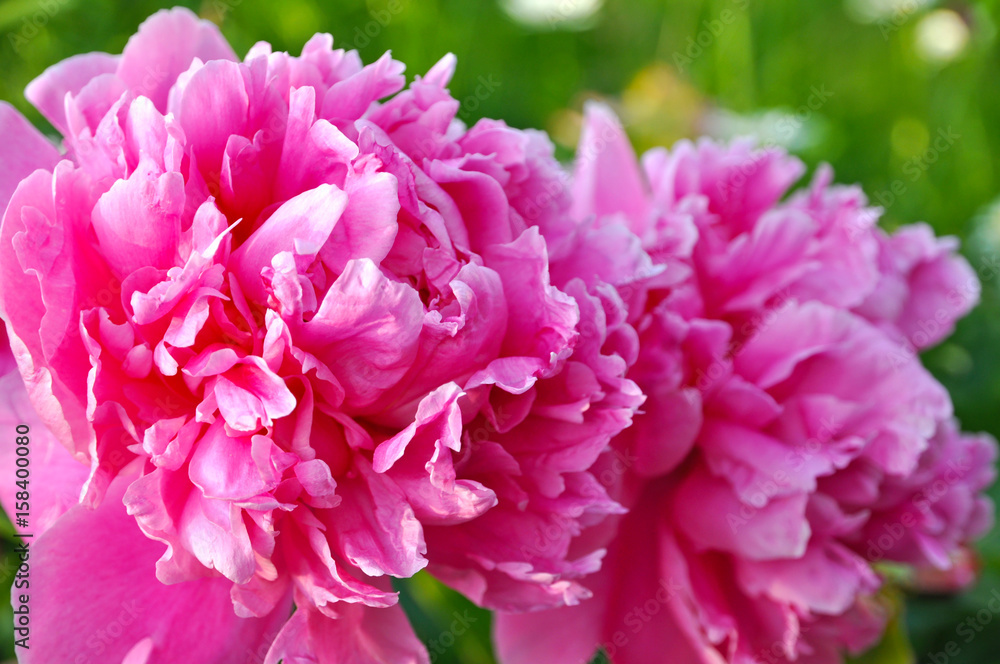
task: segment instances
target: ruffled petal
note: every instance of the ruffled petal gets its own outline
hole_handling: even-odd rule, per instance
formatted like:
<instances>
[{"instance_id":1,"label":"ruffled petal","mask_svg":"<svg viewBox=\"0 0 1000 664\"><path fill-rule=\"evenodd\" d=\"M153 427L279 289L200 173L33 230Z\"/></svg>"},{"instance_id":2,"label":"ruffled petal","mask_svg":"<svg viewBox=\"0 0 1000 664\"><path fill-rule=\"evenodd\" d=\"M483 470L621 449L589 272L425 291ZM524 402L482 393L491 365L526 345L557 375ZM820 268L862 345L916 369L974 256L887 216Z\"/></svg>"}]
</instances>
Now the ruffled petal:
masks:
<instances>
[{"instance_id":1,"label":"ruffled petal","mask_svg":"<svg viewBox=\"0 0 1000 664\"><path fill-rule=\"evenodd\" d=\"M26 664L74 660L82 653L89 653L103 661L141 662L145 664L171 663L177 661L238 664L246 661L247 653L264 652L290 613L290 595L266 618L239 619L233 612L229 582L219 576L167 586L158 581L153 570L163 545L145 537L123 507L121 497L128 480L123 477L114 483L102 505L94 511L78 505L69 511L31 546L32 579L31 598L33 631L29 649L22 650L20 656Z\"/></svg>"}]
</instances>

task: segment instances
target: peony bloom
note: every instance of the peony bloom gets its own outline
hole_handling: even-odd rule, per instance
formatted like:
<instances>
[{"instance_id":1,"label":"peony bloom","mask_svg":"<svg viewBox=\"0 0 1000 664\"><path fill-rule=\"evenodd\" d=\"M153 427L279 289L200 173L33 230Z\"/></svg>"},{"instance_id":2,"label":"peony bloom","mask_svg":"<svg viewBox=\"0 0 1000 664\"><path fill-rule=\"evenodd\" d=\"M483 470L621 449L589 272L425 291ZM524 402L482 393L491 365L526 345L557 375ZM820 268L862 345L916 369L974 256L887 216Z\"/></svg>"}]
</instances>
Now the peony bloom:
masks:
<instances>
[{"instance_id":1,"label":"peony bloom","mask_svg":"<svg viewBox=\"0 0 1000 664\"><path fill-rule=\"evenodd\" d=\"M318 34L296 58L258 43L240 63L214 26L181 9L156 13L118 56L87 53L54 66L28 87L26 95L65 137L62 155L8 106L0 107L4 143L0 187L6 211L0 236L0 298L14 356L25 387L14 412L28 419L27 397L39 417L35 465L62 474L81 504L53 503L52 524L33 544L33 642L22 663L70 661L82 653L102 662L424 662L429 658L407 624L388 579L410 576L425 567L485 606L522 611L577 603L591 593L577 579L598 569L602 544L579 535L622 509L591 471L644 398L625 375L639 345L618 290L650 266L638 241L593 270L566 253L591 251L608 233L575 233L564 179L545 137L486 120L466 130L446 89L455 62L450 55L404 92L403 66L387 55L368 67ZM549 259L548 236L565 252Z\"/></svg>"},{"instance_id":2,"label":"peony bloom","mask_svg":"<svg viewBox=\"0 0 1000 664\"><path fill-rule=\"evenodd\" d=\"M662 270L621 291L640 339L639 357L628 374L649 395L641 416L612 443L627 462L598 475L629 511L614 530L607 521L587 531L591 541L611 543L602 570L585 581L595 598L578 606L529 615L500 615L496 628L497 645L504 664L539 661L578 664L602 646L613 662L627 664L666 660L676 664L836 664L876 642L887 617L876 596L881 584L874 562L887 560L946 571L992 522L992 505L980 493L993 480L994 440L959 433L945 389L921 366L915 352L942 339L978 298L978 281L950 239L937 240L925 226L910 227L889 237L874 225L878 215L857 188L830 186L831 170L822 167L808 189L785 196L805 167L777 149L754 149L749 143L680 142L672 151L652 150L638 164L621 128L607 109L589 108L574 181L574 211L581 226L628 226Z\"/></svg>"}]
</instances>

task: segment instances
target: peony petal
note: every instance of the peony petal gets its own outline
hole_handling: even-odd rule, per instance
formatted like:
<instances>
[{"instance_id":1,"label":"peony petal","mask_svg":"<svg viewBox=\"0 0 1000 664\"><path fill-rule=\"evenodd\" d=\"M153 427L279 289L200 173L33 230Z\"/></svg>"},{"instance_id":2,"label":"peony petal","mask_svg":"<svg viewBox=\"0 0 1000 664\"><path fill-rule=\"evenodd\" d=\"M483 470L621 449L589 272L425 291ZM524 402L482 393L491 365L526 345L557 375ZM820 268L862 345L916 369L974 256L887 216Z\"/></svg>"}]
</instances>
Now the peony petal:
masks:
<instances>
[{"instance_id":1,"label":"peony petal","mask_svg":"<svg viewBox=\"0 0 1000 664\"><path fill-rule=\"evenodd\" d=\"M316 89L311 87L302 87L291 91L289 103L288 118L274 190L276 200L285 200L323 184L343 185L347 177L348 166L359 154L358 145L327 120L316 120Z\"/></svg>"},{"instance_id":2,"label":"peony petal","mask_svg":"<svg viewBox=\"0 0 1000 664\"><path fill-rule=\"evenodd\" d=\"M17 445L12 441L0 446L0 469L11 480L0 486L0 504L13 521L16 512L25 510L17 508L17 493L23 489L15 483L18 457L17 450L22 447L29 451L30 473L25 483L30 494L29 529L36 537L46 531L60 516L79 502L81 491L89 475L89 467L73 458L45 426L32 407L19 373L15 370L0 377L0 426L14 438L16 428L24 425L29 428L25 436L29 441L25 446Z\"/></svg>"},{"instance_id":3,"label":"peony petal","mask_svg":"<svg viewBox=\"0 0 1000 664\"><path fill-rule=\"evenodd\" d=\"M223 158L230 136L244 134L249 121L250 101L245 82L243 70L237 63L224 60L213 60L194 72L183 91L177 116L198 167L209 186L218 186L222 174Z\"/></svg>"},{"instance_id":4,"label":"peony petal","mask_svg":"<svg viewBox=\"0 0 1000 664\"><path fill-rule=\"evenodd\" d=\"M635 457L633 472L649 477L660 476L674 469L686 458L694 445L702 424L702 403L700 393L695 390L658 389L653 387L643 413L636 417L634 425L623 433L623 439L632 441L632 453Z\"/></svg>"},{"instance_id":5,"label":"peony petal","mask_svg":"<svg viewBox=\"0 0 1000 664\"><path fill-rule=\"evenodd\" d=\"M283 379L270 370L262 358L251 356L243 360L224 374L215 379L214 393L219 409L229 426L238 431L253 432L262 426L270 427L274 420L292 414L296 404L295 398L286 385Z\"/></svg>"},{"instance_id":6,"label":"peony petal","mask_svg":"<svg viewBox=\"0 0 1000 664\"><path fill-rule=\"evenodd\" d=\"M576 327L580 318L579 307L572 298L551 285L548 267L547 247L537 228L529 228L511 243L490 247L485 256L486 265L500 274L507 300L510 319L518 321L517 330L510 330L504 341L504 355L537 358L546 363L553 363L569 354L571 341L577 334Z\"/></svg>"},{"instance_id":7,"label":"peony petal","mask_svg":"<svg viewBox=\"0 0 1000 664\"><path fill-rule=\"evenodd\" d=\"M244 292L251 301L265 303L267 299L260 271L272 264L272 259L280 253L288 251L304 259L303 270L310 263L309 259L319 253L340 220L348 203L348 196L334 185L322 185L285 202L231 257L231 263Z\"/></svg>"},{"instance_id":8,"label":"peony petal","mask_svg":"<svg viewBox=\"0 0 1000 664\"><path fill-rule=\"evenodd\" d=\"M263 651L288 617L291 597L287 597L267 618L241 619L233 613L229 582L219 576L167 586L160 583L155 576L155 564L163 545L144 536L121 503L122 494L129 480L121 476L113 484L105 501L95 511L77 505L31 546L32 573L31 598L33 631L29 649L20 651L20 660L26 664L76 661L80 654L91 655L101 661L123 661L127 655L149 664L170 664L180 661L209 664L244 664L248 653ZM73 630L64 629L72 621ZM138 655L149 652L147 659Z\"/></svg>"},{"instance_id":9,"label":"peony petal","mask_svg":"<svg viewBox=\"0 0 1000 664\"><path fill-rule=\"evenodd\" d=\"M181 220L185 207L184 181L180 173L158 173L141 170L134 172L127 180L118 180L98 202L93 215L93 227L104 251L116 257L115 266L122 278L141 267L150 266L161 269L174 267L180 238Z\"/></svg>"},{"instance_id":10,"label":"peony petal","mask_svg":"<svg viewBox=\"0 0 1000 664\"><path fill-rule=\"evenodd\" d=\"M760 561L740 560L737 565L737 575L746 591L752 595L765 594L777 600L790 603L799 610L829 615L839 615L845 613L854 604L859 593L872 593L881 584L875 573L868 568L866 561L844 549L835 545L825 546L818 544L810 547L801 558L795 560L777 561Z\"/></svg>"},{"instance_id":11,"label":"peony petal","mask_svg":"<svg viewBox=\"0 0 1000 664\"><path fill-rule=\"evenodd\" d=\"M398 226L397 217L400 209L396 178L386 173L372 173L354 178L349 178L345 186L348 202L339 223L333 228L328 241L320 252L323 262L336 273L342 272L350 259L367 258L378 264L388 255L396 236Z\"/></svg>"},{"instance_id":12,"label":"peony petal","mask_svg":"<svg viewBox=\"0 0 1000 664\"><path fill-rule=\"evenodd\" d=\"M81 192L78 178L68 162L61 162L54 175L38 170L20 184L9 204L0 235L0 293L12 348L33 404L50 431L81 460L89 458L89 447L94 438L93 427L87 419L86 388L91 361L79 335L79 284L93 285L96 290L108 287L112 280L102 265L87 261L84 244L75 242L75 232L82 223L78 217Z\"/></svg>"},{"instance_id":13,"label":"peony petal","mask_svg":"<svg viewBox=\"0 0 1000 664\"><path fill-rule=\"evenodd\" d=\"M892 236L879 235L880 262L883 267L882 281L869 299L858 308L859 312L877 323L885 321L902 334L906 341L918 349L928 348L938 343L953 331L956 320L966 315L980 301L981 285L976 273L966 259L957 254L957 242L953 237L936 238L931 228L923 223L897 230Z\"/></svg>"},{"instance_id":14,"label":"peony petal","mask_svg":"<svg viewBox=\"0 0 1000 664\"><path fill-rule=\"evenodd\" d=\"M700 466L684 479L673 502L674 513L680 529L701 549L726 551L753 560L765 560L783 558L797 558L805 552L811 532L810 525L805 516L807 495L803 493L750 503L741 502L724 479L713 477Z\"/></svg>"},{"instance_id":15,"label":"peony petal","mask_svg":"<svg viewBox=\"0 0 1000 664\"><path fill-rule=\"evenodd\" d=\"M0 213L5 209L19 183L37 169L53 170L59 159L59 154L55 147L17 111L5 102L0 102L0 133L4 138L3 144L0 148Z\"/></svg>"},{"instance_id":16,"label":"peony petal","mask_svg":"<svg viewBox=\"0 0 1000 664\"><path fill-rule=\"evenodd\" d=\"M362 408L372 403L405 374L415 357L423 318L423 308L416 291L406 285L389 280L370 259L351 260L329 290L312 320L293 329L297 345L323 361L347 390L347 403L356 408Z\"/></svg>"},{"instance_id":17,"label":"peony petal","mask_svg":"<svg viewBox=\"0 0 1000 664\"><path fill-rule=\"evenodd\" d=\"M604 621L604 602L599 599L586 601L577 606L525 614L507 613L497 613L494 618L493 639L496 648L498 661L502 664L533 664L540 662L555 664L588 664L601 644L600 637Z\"/></svg>"},{"instance_id":18,"label":"peony petal","mask_svg":"<svg viewBox=\"0 0 1000 664\"><path fill-rule=\"evenodd\" d=\"M204 62L215 60L237 60L233 51L214 24L205 20L201 20L191 11L182 7L157 12L143 23L136 34L130 38L123 52L117 71L118 77L122 79L137 96L145 96L152 100L158 110L165 113L169 91L177 77L188 69L195 57Z\"/></svg>"},{"instance_id":19,"label":"peony petal","mask_svg":"<svg viewBox=\"0 0 1000 664\"><path fill-rule=\"evenodd\" d=\"M391 58L391 54L387 52L376 62L365 67L359 72L341 81L334 83L327 92L322 105L321 116L333 122L340 120L354 121L361 118L371 105L378 100L399 91L405 83L403 72L406 66Z\"/></svg>"},{"instance_id":20,"label":"peony petal","mask_svg":"<svg viewBox=\"0 0 1000 664\"><path fill-rule=\"evenodd\" d=\"M336 620L301 605L278 636L267 656L264 664L347 664L429 664L430 660L424 647L413 632L401 607L380 608L376 609L354 605L341 606Z\"/></svg>"},{"instance_id":21,"label":"peony petal","mask_svg":"<svg viewBox=\"0 0 1000 664\"><path fill-rule=\"evenodd\" d=\"M637 159L619 120L608 106L591 102L585 108L584 126L576 157L573 191L573 216L581 221L593 216L599 218L618 213L623 214L633 231L642 236L650 212L648 189Z\"/></svg>"},{"instance_id":22,"label":"peony petal","mask_svg":"<svg viewBox=\"0 0 1000 664\"><path fill-rule=\"evenodd\" d=\"M422 528L404 494L386 475L374 472L367 462L359 459L356 463L358 478L342 478L337 488L342 501L338 507L324 512L321 517L348 561L370 576L380 576L387 574L403 578L410 577L428 564L424 556L426 549Z\"/></svg>"},{"instance_id":23,"label":"peony petal","mask_svg":"<svg viewBox=\"0 0 1000 664\"><path fill-rule=\"evenodd\" d=\"M188 469L188 473L192 482L209 498L216 498L235 501L248 499L259 495L271 488L265 482L251 455L251 441L249 436L233 437L227 434L222 420L216 420L198 441Z\"/></svg>"},{"instance_id":24,"label":"peony petal","mask_svg":"<svg viewBox=\"0 0 1000 664\"><path fill-rule=\"evenodd\" d=\"M93 79L102 75L114 74L118 66L120 58L109 54L96 52L71 57L49 68L26 87L25 96L52 124L56 129L65 135L69 129L66 113L66 95L76 95Z\"/></svg>"}]
</instances>

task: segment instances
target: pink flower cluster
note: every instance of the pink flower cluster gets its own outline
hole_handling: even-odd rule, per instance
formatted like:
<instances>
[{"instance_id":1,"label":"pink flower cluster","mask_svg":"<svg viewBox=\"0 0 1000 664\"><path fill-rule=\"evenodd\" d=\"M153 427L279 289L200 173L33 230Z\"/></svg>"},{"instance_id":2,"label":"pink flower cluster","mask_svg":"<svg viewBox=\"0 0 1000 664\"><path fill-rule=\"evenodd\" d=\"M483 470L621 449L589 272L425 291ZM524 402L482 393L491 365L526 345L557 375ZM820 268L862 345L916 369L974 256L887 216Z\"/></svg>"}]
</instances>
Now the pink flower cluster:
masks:
<instances>
[{"instance_id":1,"label":"pink flower cluster","mask_svg":"<svg viewBox=\"0 0 1000 664\"><path fill-rule=\"evenodd\" d=\"M624 374L635 353L635 332L624 323L623 306L612 286L565 272L553 283L546 244L538 229L569 210L560 172L544 136L485 121L468 130L455 120L458 104L445 90L454 62L449 56L404 92L403 66L387 56L367 67L323 34L311 40L297 59L259 44L239 63L215 28L181 9L158 14L144 24L120 57L92 53L61 63L32 83L26 94L66 138L64 156L5 106L2 126L17 148L2 236L0 287L14 354L39 418L89 473L74 476L83 504L68 511L35 546L35 631L47 635L22 656L24 662L71 661L108 616L95 605L137 598L145 617L103 650L102 661L177 661L215 620L202 662L218 662L221 651L240 662L248 633L271 641L266 661L421 661L427 657L405 622L387 578L411 576L425 567L486 606L520 611L576 603L589 594L577 579L598 569L602 550L574 540L585 527L621 509L589 471L612 437L628 425L643 396ZM200 593L207 604L192 612L189 601ZM115 580L95 581L94 570L106 570Z\"/></svg>"},{"instance_id":2,"label":"pink flower cluster","mask_svg":"<svg viewBox=\"0 0 1000 664\"><path fill-rule=\"evenodd\" d=\"M387 55L370 65L317 34L296 58L259 43L240 62L214 26L179 8L151 16L119 56L87 53L53 66L25 94L65 138L60 151L9 106L0 103L0 209L0 305L5 323L0 420L32 428L32 644L18 654L22 664L80 661L138 664L428 662L389 582L427 570L480 605L501 611L496 636L502 661L586 662L600 645L615 662L731 663L782 661L828 664L870 645L882 629L873 562L885 559L944 570L991 521L990 505L978 494L992 479L993 441L959 434L947 393L921 366L915 352L942 339L978 298L978 281L951 243L918 226L885 236L858 190L834 188L822 170L810 190L781 201L803 166L778 151L704 143L649 153L640 167L612 115L592 107L571 188L546 136L485 119L468 129L447 89L455 62L450 55L406 88L402 65ZM634 607L658 606L648 619L633 632ZM17 498L5 483L0 498L10 512ZM0 466L14 468L14 449L3 448Z\"/></svg>"},{"instance_id":3,"label":"pink flower cluster","mask_svg":"<svg viewBox=\"0 0 1000 664\"><path fill-rule=\"evenodd\" d=\"M612 444L630 464L608 487L630 513L594 530L594 538L611 544L601 572L585 581L595 597L579 606L533 615L500 615L496 632L502 662L584 663L599 644L616 664L654 662L666 651L675 664L840 664L845 652L858 653L875 644L888 616L876 596L881 584L873 564L886 560L942 570L956 568L965 546L992 525L992 504L979 493L993 481L997 447L990 437L959 434L947 392L921 365L916 352L942 339L978 299L980 282L951 239L937 240L925 226L906 227L890 237L875 225L878 215L857 188L830 186L831 171L820 168L808 190L786 195L805 167L779 150L755 150L748 144L680 143L671 151L653 149L638 163L615 117L596 105L588 110L574 181L574 209L581 224L629 226L663 272L625 290L630 322L639 333L640 355L629 373L648 396L643 412Z\"/></svg>"}]
</instances>

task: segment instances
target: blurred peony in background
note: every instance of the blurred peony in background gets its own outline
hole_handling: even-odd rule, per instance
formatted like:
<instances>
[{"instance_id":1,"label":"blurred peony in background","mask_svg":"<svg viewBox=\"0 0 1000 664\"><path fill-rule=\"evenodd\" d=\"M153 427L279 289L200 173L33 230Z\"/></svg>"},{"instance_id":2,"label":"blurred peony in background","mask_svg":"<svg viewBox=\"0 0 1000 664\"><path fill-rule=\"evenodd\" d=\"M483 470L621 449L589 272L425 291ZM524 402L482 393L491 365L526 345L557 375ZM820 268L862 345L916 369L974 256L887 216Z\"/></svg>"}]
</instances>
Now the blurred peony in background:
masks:
<instances>
[{"instance_id":1,"label":"blurred peony in background","mask_svg":"<svg viewBox=\"0 0 1000 664\"><path fill-rule=\"evenodd\" d=\"M470 124L482 117L501 117L514 126L546 128L568 160L579 137L584 101L597 97L617 109L637 150L705 134L724 139L753 133L765 144L784 147L813 167L824 161L834 165L839 183L860 183L874 204L884 207L883 226L926 220L938 234L955 234L984 284L982 304L960 323L955 335L923 356L925 364L950 391L964 429L1000 435L996 414L1000 398L1000 177L1000 91L995 84L1000 65L997 37L1000 7L996 2L932 2L928 0L671 0L345 0L334 3L317 0L207 0L200 2L81 0L5 0L0 5L0 95L49 132L51 128L23 98L24 86L51 63L92 49L118 53L141 20L159 8L181 4L216 22L241 56L259 39L294 53L318 30L333 33L339 47L357 48L367 63L389 50L409 66L408 76L425 71L447 52L456 53L460 64L450 90L462 103L459 116ZM979 582L965 595L943 597L927 592L948 580L911 578L904 570L884 570L894 577L899 614L883 645L859 661L875 663L937 662L991 664L1000 650L1000 615L990 610L990 601L1000 595L1000 534L995 531L979 545ZM404 605L435 662L490 662L490 616L423 574L401 584ZM9 554L13 529L4 521L0 580L9 588L15 568ZM9 605L0 607L0 660L13 656Z\"/></svg>"}]
</instances>

